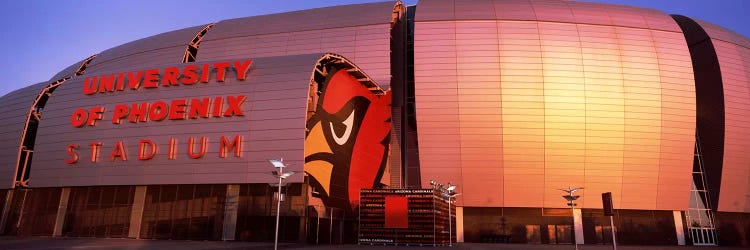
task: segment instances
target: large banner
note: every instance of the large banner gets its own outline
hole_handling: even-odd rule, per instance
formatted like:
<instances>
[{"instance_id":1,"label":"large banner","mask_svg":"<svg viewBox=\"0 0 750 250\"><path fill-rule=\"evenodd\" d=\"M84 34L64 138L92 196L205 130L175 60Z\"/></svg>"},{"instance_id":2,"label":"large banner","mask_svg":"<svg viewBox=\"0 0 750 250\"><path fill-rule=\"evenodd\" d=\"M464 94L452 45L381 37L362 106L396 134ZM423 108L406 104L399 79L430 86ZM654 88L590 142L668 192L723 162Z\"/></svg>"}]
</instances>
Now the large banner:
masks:
<instances>
[{"instance_id":1,"label":"large banner","mask_svg":"<svg viewBox=\"0 0 750 250\"><path fill-rule=\"evenodd\" d=\"M389 90L385 95L376 95L371 92L344 69L329 74L325 83L320 86L321 93L315 114L308 119L305 143L305 171L311 178L311 185L321 193L325 205L344 208L349 207L354 208L358 202L360 188L375 188L380 182L387 163L390 142L391 120L391 95Z\"/></svg>"}]
</instances>

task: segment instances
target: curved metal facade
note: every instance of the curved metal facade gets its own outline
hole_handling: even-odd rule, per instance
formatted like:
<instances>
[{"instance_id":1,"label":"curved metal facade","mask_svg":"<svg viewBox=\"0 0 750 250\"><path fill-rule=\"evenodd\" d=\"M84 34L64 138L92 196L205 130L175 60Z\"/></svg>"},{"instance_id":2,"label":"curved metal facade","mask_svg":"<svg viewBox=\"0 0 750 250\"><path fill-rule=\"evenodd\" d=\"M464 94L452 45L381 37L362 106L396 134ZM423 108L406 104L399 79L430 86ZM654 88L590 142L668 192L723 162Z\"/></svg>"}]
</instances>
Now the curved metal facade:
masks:
<instances>
[{"instance_id":1,"label":"curved metal facade","mask_svg":"<svg viewBox=\"0 0 750 250\"><path fill-rule=\"evenodd\" d=\"M77 62L67 67L53 76L53 77L48 80L49 82L53 82L57 80L59 80L66 77L71 77L75 75L77 70L78 70L84 62L90 58L88 58Z\"/></svg>"},{"instance_id":2,"label":"curved metal facade","mask_svg":"<svg viewBox=\"0 0 750 250\"><path fill-rule=\"evenodd\" d=\"M680 28L669 16L657 11L623 6L562 1L421 1L416 14L414 46L416 105L422 184L432 179L456 184L463 195L458 197L459 206L494 207L566 207L559 188L585 186L578 204L584 208L601 208L600 193L612 191L616 209L686 210L692 176L695 122L695 93L690 54Z\"/></svg>"},{"instance_id":3,"label":"curved metal facade","mask_svg":"<svg viewBox=\"0 0 750 250\"><path fill-rule=\"evenodd\" d=\"M101 52L91 63L88 67L87 73L90 74L105 72L118 71L124 69L140 67L148 65L162 65L179 63L182 59L188 44L206 25L201 25L167 32L127 43L121 45Z\"/></svg>"},{"instance_id":4,"label":"curved metal facade","mask_svg":"<svg viewBox=\"0 0 750 250\"><path fill-rule=\"evenodd\" d=\"M261 59L273 61L269 67L290 68L293 73L297 70L309 80L310 66L298 67L299 58L290 55L317 53L333 50L360 63L359 67L368 72L373 79L387 85L391 82L390 31L404 7L393 2L379 2L317 9L221 21L203 36L196 59L201 63L242 58L279 57L284 59ZM63 186L132 184L145 183L216 183L209 178L201 178L205 181L195 181L192 173L185 168L175 171L176 176L185 175L184 179L179 178L156 181L164 172L154 168L137 171L130 169L107 169L82 167L77 170L57 172L66 167L52 162L58 162L66 156L58 144L72 140L81 141L102 138L111 145L117 137L112 137L113 128L99 128L95 133L79 131L73 132L69 123L65 121L73 110L91 104L103 105L109 111L115 103L130 100L155 100L161 98L186 97L194 93L186 90L146 93L131 93L113 96L100 95L96 98L80 98L84 77L78 77L70 80L58 89L49 105L50 114L56 117L44 117L39 130L39 137L47 137L40 142L35 154L40 155L35 162L33 186ZM172 31L134 41L103 51L88 65L87 76L102 76L152 67L181 66L177 64L183 57L189 43L206 25ZM270 129L270 121L263 122L261 117L274 117L288 120L292 103L281 99L295 99L291 94L281 98L257 97L275 104L265 107L261 100L258 107L265 108L263 112L254 110L256 104L250 96L245 104L252 109L254 119L264 126L255 126L252 130ZM223 173L203 173L207 176L214 174L222 175L213 179L233 176L220 183L255 182L228 171L213 170ZM138 134L149 135L161 134L151 132L143 125L125 124L126 130L136 138ZM280 76L252 76L255 81L278 81L291 82L295 75L291 74ZM293 88L282 83L278 88L304 92L307 99L307 88ZM252 147L244 149L250 151L273 140L266 138L265 143L247 142ZM240 93L252 91L234 85L237 89L226 93ZM137 152L137 142L131 142L129 152ZM55 75L67 75L72 66ZM293 143L297 149L301 152L303 143ZM210 127L227 126L220 123L213 123ZM209 142L209 147L218 145L218 141ZM136 160L123 165L139 165ZM197 125L198 121L191 121L186 126ZM134 179L119 177L143 175ZM296 133L289 131L285 135L294 137ZM253 136L258 140L264 141L264 136ZM290 138L279 139L288 142ZM293 162L301 159L287 159ZM195 165L204 162L191 162ZM305 106L304 101L297 104ZM158 138L163 141L169 138Z\"/></svg>"},{"instance_id":5,"label":"curved metal facade","mask_svg":"<svg viewBox=\"0 0 750 250\"><path fill-rule=\"evenodd\" d=\"M723 85L724 101L724 131L723 160L721 176L721 191L717 207L718 211L739 212L750 212L750 167L750 39L726 29L704 21L695 20L705 31L710 38L717 56Z\"/></svg>"},{"instance_id":6,"label":"curved metal facade","mask_svg":"<svg viewBox=\"0 0 750 250\"><path fill-rule=\"evenodd\" d=\"M320 54L253 59L245 81L237 80L235 71L228 71L225 82L218 82L213 74L208 83L133 90L118 91L88 95L82 93L86 81L83 76L73 78L56 89L48 104L38 130L36 143L31 186L36 187L165 184L265 183L273 183L274 177L268 174L267 158L280 155L293 165L288 170L302 172L307 99L311 75ZM159 100L171 104L170 109L174 109L174 100L187 100L188 106L196 105L192 100L210 98L210 107L220 107L219 116L156 120L152 108ZM141 122L128 121L131 115L119 123L112 122L117 104L138 105L148 103L150 117ZM103 118L94 126L72 127L72 117L77 109L90 109L97 106L104 107ZM238 158L231 150L225 158L221 156L222 135L231 144L238 135L242 141ZM141 139L149 139L156 145L154 158L139 161ZM229 97L235 97L242 115L227 116L225 112L230 106ZM72 156L65 151L69 144L77 144L78 163L65 164ZM104 76L121 72L136 72L144 68L131 68L118 71L87 73L89 77ZM127 159L113 156L118 142L122 142ZM97 161L90 160L94 151L91 142L101 143ZM195 160L188 152L199 152L205 143L205 155ZM164 65L152 68L183 67L197 63ZM302 182L302 175L290 177L290 182ZM169 157L172 153L171 138L175 139L174 158ZM136 112L133 105L130 112Z\"/></svg>"},{"instance_id":7,"label":"curved metal facade","mask_svg":"<svg viewBox=\"0 0 750 250\"><path fill-rule=\"evenodd\" d=\"M5 117L0 122L0 162L2 162L2 166L0 166L0 175L4 179L0 179L0 188L12 188L14 184L17 165L19 157L19 149L24 132L24 127L31 108L35 99L49 83L42 82L16 90L0 97L0 106Z\"/></svg>"},{"instance_id":8,"label":"curved metal facade","mask_svg":"<svg viewBox=\"0 0 750 250\"><path fill-rule=\"evenodd\" d=\"M220 22L206 34L201 44L197 61L211 61L241 57L266 57L301 54L334 52L350 59L366 72L386 90L391 83L391 69L390 48L393 7L402 8L392 1L341 6L267 15L224 20Z\"/></svg>"}]
</instances>

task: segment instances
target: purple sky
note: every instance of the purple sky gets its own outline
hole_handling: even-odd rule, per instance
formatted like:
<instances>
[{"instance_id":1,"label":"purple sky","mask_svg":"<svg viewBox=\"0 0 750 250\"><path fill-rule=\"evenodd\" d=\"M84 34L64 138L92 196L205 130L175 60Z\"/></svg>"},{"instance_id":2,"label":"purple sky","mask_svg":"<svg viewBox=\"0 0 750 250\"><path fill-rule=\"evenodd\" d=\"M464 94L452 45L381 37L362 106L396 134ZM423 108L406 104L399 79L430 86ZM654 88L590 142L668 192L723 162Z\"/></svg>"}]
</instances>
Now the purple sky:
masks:
<instances>
[{"instance_id":1,"label":"purple sky","mask_svg":"<svg viewBox=\"0 0 750 250\"><path fill-rule=\"evenodd\" d=\"M1 54L0 61L0 73L5 79L0 86L0 96L19 88L48 80L59 71L89 56L110 48L138 39L173 30L220 21L226 19L353 3L368 2L373 0L328 0L324 1L292 0L263 1L259 0L233 0L211 1L185 0L164 0L154 1L142 0L120 1L79 0L55 1L38 0L24 1L0 0L0 6L6 13L0 16L4 26L0 31ZM750 0L591 0L589 1L616 3L657 9L670 14L680 14L714 23L750 37ZM405 4L414 4L417 0L405 0Z\"/></svg>"}]
</instances>

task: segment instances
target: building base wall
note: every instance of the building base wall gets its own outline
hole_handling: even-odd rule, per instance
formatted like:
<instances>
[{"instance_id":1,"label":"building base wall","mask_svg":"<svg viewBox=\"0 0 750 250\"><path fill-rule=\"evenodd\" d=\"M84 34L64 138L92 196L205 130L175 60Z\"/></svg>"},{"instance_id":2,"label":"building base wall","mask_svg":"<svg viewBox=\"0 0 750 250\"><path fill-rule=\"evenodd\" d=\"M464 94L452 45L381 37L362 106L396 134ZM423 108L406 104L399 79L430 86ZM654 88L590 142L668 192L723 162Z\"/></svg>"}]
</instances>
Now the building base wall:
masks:
<instances>
[{"instance_id":1,"label":"building base wall","mask_svg":"<svg viewBox=\"0 0 750 250\"><path fill-rule=\"evenodd\" d=\"M493 208L463 207L465 242L500 243L555 244L572 244L576 238L570 209L562 208ZM624 210L616 210L614 220L618 244L627 245L677 245L677 239L672 211ZM581 209L583 240L586 244L612 244L610 222L601 209Z\"/></svg>"},{"instance_id":2,"label":"building base wall","mask_svg":"<svg viewBox=\"0 0 750 250\"><path fill-rule=\"evenodd\" d=\"M64 188L70 190L66 208L63 214L65 217L61 232L61 236L80 237L104 237L123 238L128 237L131 225L131 220L136 187L134 186L98 186L96 187L76 187Z\"/></svg>"},{"instance_id":3,"label":"building base wall","mask_svg":"<svg viewBox=\"0 0 750 250\"><path fill-rule=\"evenodd\" d=\"M115 186L22 189L5 192L14 194L7 200L3 235L22 235L127 238L137 232L139 238L225 240L225 229L227 184L207 185ZM462 221L455 229L457 238L467 242L547 244L572 244L575 237L570 210L565 208L499 208L461 207L457 212ZM280 242L305 242L313 244L329 244L352 243L356 241L356 218L339 210L306 205L300 184L291 184L284 192L288 197L282 204ZM275 219L275 202L271 188L266 184L242 184L232 186L239 187L236 206L237 220L234 240L272 242ZM618 243L622 245L677 245L680 240L676 228L675 211L615 210L614 220ZM720 246L750 246L750 213L715 212L715 221ZM612 240L608 217L603 216L603 211L598 209L582 209L580 213L583 238L586 244L611 244ZM141 218L134 218L134 209L141 210ZM688 233L683 241L689 246L692 241Z\"/></svg>"},{"instance_id":4,"label":"building base wall","mask_svg":"<svg viewBox=\"0 0 750 250\"><path fill-rule=\"evenodd\" d=\"M274 188L264 183L232 185L223 184L187 185L112 186L66 187L5 190L1 198L9 200L0 204L0 208L7 207L2 215L5 219L3 235L128 238L193 240L235 240L272 242L275 223L276 202L273 197ZM300 225L304 225L305 201L299 191L301 184L288 184L284 189L286 200L281 202L280 242L300 242ZM342 236L345 231L334 223L335 228ZM227 218L234 221L230 223L223 223ZM226 230L236 225L237 230ZM13 197L6 194L13 193Z\"/></svg>"},{"instance_id":5,"label":"building base wall","mask_svg":"<svg viewBox=\"0 0 750 250\"><path fill-rule=\"evenodd\" d=\"M5 219L3 233L5 235L30 236L52 236L54 232L57 221L62 188L39 188L37 189L19 189L13 190L13 196L8 200L9 204L7 204L8 208L3 216Z\"/></svg>"},{"instance_id":6,"label":"building base wall","mask_svg":"<svg viewBox=\"0 0 750 250\"><path fill-rule=\"evenodd\" d=\"M745 247L750 246L750 213L715 212L714 216L715 220L715 226L717 230L719 246L743 246Z\"/></svg>"}]
</instances>

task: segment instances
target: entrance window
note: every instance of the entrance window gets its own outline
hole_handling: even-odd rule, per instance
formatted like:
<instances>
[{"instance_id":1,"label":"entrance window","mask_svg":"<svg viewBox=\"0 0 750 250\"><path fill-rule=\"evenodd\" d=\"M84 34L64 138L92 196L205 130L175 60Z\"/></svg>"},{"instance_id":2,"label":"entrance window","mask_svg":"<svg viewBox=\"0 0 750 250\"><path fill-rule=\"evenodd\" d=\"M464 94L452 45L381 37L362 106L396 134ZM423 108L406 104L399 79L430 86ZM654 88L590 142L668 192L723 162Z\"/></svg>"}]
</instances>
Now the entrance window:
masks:
<instances>
[{"instance_id":1,"label":"entrance window","mask_svg":"<svg viewBox=\"0 0 750 250\"><path fill-rule=\"evenodd\" d=\"M541 238L540 225L526 225L526 242L532 244L537 244L541 243Z\"/></svg>"},{"instance_id":2,"label":"entrance window","mask_svg":"<svg viewBox=\"0 0 750 250\"><path fill-rule=\"evenodd\" d=\"M597 243L604 244L608 244L612 242L611 227L612 226L603 226L597 225L599 226L595 226L596 242Z\"/></svg>"},{"instance_id":3,"label":"entrance window","mask_svg":"<svg viewBox=\"0 0 750 250\"><path fill-rule=\"evenodd\" d=\"M572 244L572 225L548 225L548 229L549 243L552 244Z\"/></svg>"}]
</instances>

